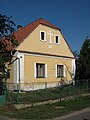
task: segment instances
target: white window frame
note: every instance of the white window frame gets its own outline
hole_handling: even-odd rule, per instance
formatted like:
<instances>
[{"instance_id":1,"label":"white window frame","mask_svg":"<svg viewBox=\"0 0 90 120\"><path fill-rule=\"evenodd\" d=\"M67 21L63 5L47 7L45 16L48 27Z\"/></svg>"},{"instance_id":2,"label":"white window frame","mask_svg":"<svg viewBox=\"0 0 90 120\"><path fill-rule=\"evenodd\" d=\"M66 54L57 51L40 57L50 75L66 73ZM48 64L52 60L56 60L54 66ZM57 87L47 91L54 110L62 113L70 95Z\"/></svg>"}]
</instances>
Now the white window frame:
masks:
<instances>
[{"instance_id":1,"label":"white window frame","mask_svg":"<svg viewBox=\"0 0 90 120\"><path fill-rule=\"evenodd\" d=\"M37 77L36 71L37 72L36 68L36 64L45 64L45 77L41 77L41 79L46 78L47 78L47 64L40 62L36 62L38 63L34 63L34 78L37 79L40 77Z\"/></svg>"},{"instance_id":2,"label":"white window frame","mask_svg":"<svg viewBox=\"0 0 90 120\"><path fill-rule=\"evenodd\" d=\"M66 77L65 69L65 65L61 64L56 64L55 68L56 66L56 78L61 78ZM58 77L57 74L57 66L59 65L63 65L63 77Z\"/></svg>"},{"instance_id":3,"label":"white window frame","mask_svg":"<svg viewBox=\"0 0 90 120\"><path fill-rule=\"evenodd\" d=\"M46 39L46 32L41 30L40 31L40 41L44 41L45 43ZM45 37L44 35L44 40L41 39L41 32L44 32Z\"/></svg>"},{"instance_id":4,"label":"white window frame","mask_svg":"<svg viewBox=\"0 0 90 120\"><path fill-rule=\"evenodd\" d=\"M56 44L60 44L60 36L56 34L54 36L54 43ZM56 43L56 36L58 36L58 43Z\"/></svg>"}]
</instances>

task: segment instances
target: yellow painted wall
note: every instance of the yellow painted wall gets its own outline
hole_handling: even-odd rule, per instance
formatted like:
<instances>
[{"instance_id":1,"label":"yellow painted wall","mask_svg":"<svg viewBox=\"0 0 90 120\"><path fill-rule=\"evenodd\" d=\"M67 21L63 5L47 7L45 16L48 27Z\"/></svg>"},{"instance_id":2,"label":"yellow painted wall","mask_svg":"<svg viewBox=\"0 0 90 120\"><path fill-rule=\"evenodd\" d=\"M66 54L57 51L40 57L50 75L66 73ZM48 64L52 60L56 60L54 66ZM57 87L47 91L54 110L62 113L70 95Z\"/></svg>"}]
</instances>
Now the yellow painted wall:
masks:
<instances>
[{"instance_id":1,"label":"yellow painted wall","mask_svg":"<svg viewBox=\"0 0 90 120\"><path fill-rule=\"evenodd\" d=\"M24 83L37 82L45 82L60 81L60 78L56 78L56 67L57 63L59 65L65 65L66 67L67 74L65 79L69 80L73 79L71 77L71 72L72 68L71 63L72 65L72 61L71 59L55 58L41 56L37 56L25 55L24 61L25 59L24 68ZM43 63L47 64L47 78L35 78L34 75L34 64L37 63Z\"/></svg>"},{"instance_id":2,"label":"yellow painted wall","mask_svg":"<svg viewBox=\"0 0 90 120\"><path fill-rule=\"evenodd\" d=\"M68 46L65 41L62 35L59 30L51 28L47 26L41 25L39 25L24 41L15 49L19 50L28 51L35 52L44 53L58 55L72 57L74 57ZM40 30L45 31L46 33L46 41L40 41ZM54 35L56 34L60 36L60 44L56 44L54 40ZM50 36L47 34L50 30L53 34L52 38L52 42L51 44L49 43L50 39ZM52 47L53 48L49 48L50 44Z\"/></svg>"},{"instance_id":3,"label":"yellow painted wall","mask_svg":"<svg viewBox=\"0 0 90 120\"><path fill-rule=\"evenodd\" d=\"M35 52L49 54L63 56L71 57L75 58L74 57L67 44L59 30L42 25L39 25L23 42L15 49L18 50L19 50L31 52ZM59 58L48 56L41 56L26 54L25 52L24 57L24 83L37 82L47 82L58 81L62 80L60 78L56 78L56 67L57 63L59 65L65 65L66 67L66 76L65 80L72 80L71 76L72 70L72 59L68 58L64 59L66 58L61 58L57 57ZM34 75L34 64L37 63L43 63L47 64L47 78L35 78ZM46 41L41 41L40 38L40 31L45 31L46 33ZM54 35L59 35L60 37L60 44L56 44L54 39ZM13 71L13 67L12 65L11 74L10 82L13 82L14 75ZM49 37L48 33L50 30L53 34L52 39L52 43L50 43L50 35ZM51 46L53 48L50 48L50 44Z\"/></svg>"}]
</instances>

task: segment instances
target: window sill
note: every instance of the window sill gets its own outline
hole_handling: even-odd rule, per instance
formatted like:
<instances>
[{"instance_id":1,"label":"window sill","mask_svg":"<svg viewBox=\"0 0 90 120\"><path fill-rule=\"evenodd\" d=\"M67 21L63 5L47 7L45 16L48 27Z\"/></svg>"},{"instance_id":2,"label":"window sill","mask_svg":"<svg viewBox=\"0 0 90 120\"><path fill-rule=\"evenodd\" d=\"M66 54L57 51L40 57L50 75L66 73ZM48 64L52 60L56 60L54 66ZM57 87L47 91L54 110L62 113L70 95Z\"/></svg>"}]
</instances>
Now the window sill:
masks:
<instances>
[{"instance_id":1,"label":"window sill","mask_svg":"<svg viewBox=\"0 0 90 120\"><path fill-rule=\"evenodd\" d=\"M46 40L42 40L40 39L41 42L46 42Z\"/></svg>"},{"instance_id":2,"label":"window sill","mask_svg":"<svg viewBox=\"0 0 90 120\"><path fill-rule=\"evenodd\" d=\"M59 76L61 77L56 77L59 78L66 78L63 76Z\"/></svg>"},{"instance_id":3,"label":"window sill","mask_svg":"<svg viewBox=\"0 0 90 120\"><path fill-rule=\"evenodd\" d=\"M45 77L36 77L36 79L41 78L47 78Z\"/></svg>"},{"instance_id":4,"label":"window sill","mask_svg":"<svg viewBox=\"0 0 90 120\"><path fill-rule=\"evenodd\" d=\"M55 43L56 45L60 45L60 43Z\"/></svg>"}]
</instances>

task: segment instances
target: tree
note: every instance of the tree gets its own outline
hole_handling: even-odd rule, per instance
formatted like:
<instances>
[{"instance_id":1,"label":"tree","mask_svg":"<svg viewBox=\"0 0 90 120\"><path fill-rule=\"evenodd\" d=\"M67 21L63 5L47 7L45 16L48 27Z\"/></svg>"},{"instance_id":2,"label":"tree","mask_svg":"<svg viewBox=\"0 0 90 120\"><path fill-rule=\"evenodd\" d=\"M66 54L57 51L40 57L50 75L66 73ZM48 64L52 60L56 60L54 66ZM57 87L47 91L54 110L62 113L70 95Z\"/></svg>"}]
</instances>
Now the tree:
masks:
<instances>
[{"instance_id":1,"label":"tree","mask_svg":"<svg viewBox=\"0 0 90 120\"><path fill-rule=\"evenodd\" d=\"M76 79L80 80L83 79L90 79L90 40L87 36L83 44L82 45L79 56L76 61Z\"/></svg>"},{"instance_id":2,"label":"tree","mask_svg":"<svg viewBox=\"0 0 90 120\"><path fill-rule=\"evenodd\" d=\"M7 76L7 72L6 63L11 61L12 55L11 57L10 51L11 53L11 49L7 49L8 45L9 42L12 47L14 46L17 46L17 40L16 42L14 34L15 30L15 26L16 26L14 22L12 20L12 16L9 17L5 15L0 14L0 72L2 73L1 76L2 77L6 78Z\"/></svg>"},{"instance_id":3,"label":"tree","mask_svg":"<svg viewBox=\"0 0 90 120\"><path fill-rule=\"evenodd\" d=\"M0 14L0 39L4 38L2 37L7 37L8 35L13 33L15 30L14 26L15 27L16 26L14 22L10 19L12 19L12 16L8 17L8 16Z\"/></svg>"}]
</instances>

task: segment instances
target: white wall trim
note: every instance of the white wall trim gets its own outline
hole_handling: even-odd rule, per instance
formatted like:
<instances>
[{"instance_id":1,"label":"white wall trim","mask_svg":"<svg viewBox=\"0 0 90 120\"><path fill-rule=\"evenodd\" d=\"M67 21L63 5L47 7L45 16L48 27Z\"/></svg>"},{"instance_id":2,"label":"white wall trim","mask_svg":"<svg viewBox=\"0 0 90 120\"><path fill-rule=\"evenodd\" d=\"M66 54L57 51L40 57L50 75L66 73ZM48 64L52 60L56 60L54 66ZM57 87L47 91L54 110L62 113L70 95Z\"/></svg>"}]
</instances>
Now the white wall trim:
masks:
<instances>
[{"instance_id":1,"label":"white wall trim","mask_svg":"<svg viewBox=\"0 0 90 120\"><path fill-rule=\"evenodd\" d=\"M20 83L24 83L24 54L23 53L19 53L18 51L13 55L19 58L20 60ZM19 83L19 60L17 59L14 63L14 83Z\"/></svg>"},{"instance_id":2,"label":"white wall trim","mask_svg":"<svg viewBox=\"0 0 90 120\"><path fill-rule=\"evenodd\" d=\"M66 77L66 67L67 66L63 65L64 69L64 77Z\"/></svg>"},{"instance_id":3,"label":"white wall trim","mask_svg":"<svg viewBox=\"0 0 90 120\"><path fill-rule=\"evenodd\" d=\"M57 77L57 63L55 66L56 74L56 79Z\"/></svg>"},{"instance_id":4,"label":"white wall trim","mask_svg":"<svg viewBox=\"0 0 90 120\"><path fill-rule=\"evenodd\" d=\"M14 74L14 81L13 79L14 83L17 83L18 73L17 75L18 67L17 69L18 65L17 66L18 62L17 64L18 61L15 61L14 64L13 72Z\"/></svg>"},{"instance_id":5,"label":"white wall trim","mask_svg":"<svg viewBox=\"0 0 90 120\"><path fill-rule=\"evenodd\" d=\"M13 67L14 71L14 83L18 83L18 77L19 79L18 73L18 69L19 71L18 66L18 58L14 63L14 69ZM18 56L18 52L17 52L13 55L17 57ZM13 58L15 59L14 56Z\"/></svg>"},{"instance_id":6,"label":"white wall trim","mask_svg":"<svg viewBox=\"0 0 90 120\"><path fill-rule=\"evenodd\" d=\"M74 79L75 75L76 66L75 63L75 59L73 59L72 62L72 79Z\"/></svg>"},{"instance_id":7,"label":"white wall trim","mask_svg":"<svg viewBox=\"0 0 90 120\"><path fill-rule=\"evenodd\" d=\"M24 54L22 53L18 53L18 56L20 60L20 83L24 83Z\"/></svg>"},{"instance_id":8,"label":"white wall trim","mask_svg":"<svg viewBox=\"0 0 90 120\"><path fill-rule=\"evenodd\" d=\"M47 78L47 64L45 64L45 78Z\"/></svg>"},{"instance_id":9,"label":"white wall trim","mask_svg":"<svg viewBox=\"0 0 90 120\"><path fill-rule=\"evenodd\" d=\"M34 63L34 77L36 80L36 63Z\"/></svg>"},{"instance_id":10,"label":"white wall trim","mask_svg":"<svg viewBox=\"0 0 90 120\"><path fill-rule=\"evenodd\" d=\"M48 32L47 33L49 36L49 42L51 45L52 41L52 38L53 34L51 30Z\"/></svg>"},{"instance_id":11,"label":"white wall trim","mask_svg":"<svg viewBox=\"0 0 90 120\"><path fill-rule=\"evenodd\" d=\"M66 59L71 60L75 58L67 58L55 56L51 55L53 56L43 55L41 55L28 53L25 53L23 54L28 56L32 56L45 57L51 58L55 58L59 59L57 58L62 59Z\"/></svg>"}]
</instances>

